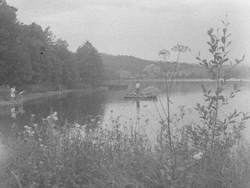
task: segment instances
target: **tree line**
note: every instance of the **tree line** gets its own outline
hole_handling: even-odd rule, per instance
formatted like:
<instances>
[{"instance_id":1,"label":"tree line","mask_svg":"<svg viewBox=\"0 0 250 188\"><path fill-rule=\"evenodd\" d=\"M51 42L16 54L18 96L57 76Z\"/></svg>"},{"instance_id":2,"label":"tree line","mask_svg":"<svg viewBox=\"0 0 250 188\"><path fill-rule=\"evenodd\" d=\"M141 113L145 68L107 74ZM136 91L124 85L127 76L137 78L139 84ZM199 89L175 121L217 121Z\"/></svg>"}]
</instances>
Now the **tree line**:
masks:
<instances>
[{"instance_id":1,"label":"tree line","mask_svg":"<svg viewBox=\"0 0 250 188\"><path fill-rule=\"evenodd\" d=\"M74 53L68 50L68 43L64 40L55 38L49 27L44 29L39 25L35 23L28 25L19 22L16 15L17 9L9 5L5 1L0 0L0 85L21 86L32 85L49 84L55 86L63 86L67 88L73 88L78 85L97 86L103 79L104 66L100 55L93 45L88 41L78 48L76 52Z\"/></svg>"}]
</instances>

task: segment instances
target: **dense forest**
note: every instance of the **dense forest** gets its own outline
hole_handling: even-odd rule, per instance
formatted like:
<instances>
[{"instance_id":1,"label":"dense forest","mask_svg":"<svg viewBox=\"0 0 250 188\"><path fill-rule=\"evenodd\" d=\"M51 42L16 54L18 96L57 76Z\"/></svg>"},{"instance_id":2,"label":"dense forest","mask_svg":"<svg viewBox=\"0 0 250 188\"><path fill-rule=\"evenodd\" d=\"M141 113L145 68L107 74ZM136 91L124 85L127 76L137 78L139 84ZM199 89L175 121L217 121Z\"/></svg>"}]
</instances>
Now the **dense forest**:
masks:
<instances>
[{"instance_id":1,"label":"dense forest","mask_svg":"<svg viewBox=\"0 0 250 188\"><path fill-rule=\"evenodd\" d=\"M50 85L68 88L78 87L80 85L91 86L95 86L99 84L100 80L103 80L103 66L101 58L97 50L93 47L91 43L87 41L77 49L76 53L69 51L67 42L61 39L56 39L49 27L44 29L39 25L35 23L28 25L19 22L16 15L17 9L8 5L5 1L0 0L0 85L6 85L22 87L29 85Z\"/></svg>"}]
</instances>

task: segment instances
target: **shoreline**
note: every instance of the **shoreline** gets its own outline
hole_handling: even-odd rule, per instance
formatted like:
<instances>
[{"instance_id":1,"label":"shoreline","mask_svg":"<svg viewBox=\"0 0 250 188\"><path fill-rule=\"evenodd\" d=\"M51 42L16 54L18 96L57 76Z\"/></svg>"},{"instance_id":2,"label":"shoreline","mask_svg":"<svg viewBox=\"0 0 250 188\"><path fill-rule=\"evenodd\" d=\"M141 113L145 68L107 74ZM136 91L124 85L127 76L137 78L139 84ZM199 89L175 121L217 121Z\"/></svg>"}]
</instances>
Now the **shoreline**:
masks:
<instances>
[{"instance_id":1,"label":"shoreline","mask_svg":"<svg viewBox=\"0 0 250 188\"><path fill-rule=\"evenodd\" d=\"M60 96L65 95L70 93L79 92L84 93L82 94L88 95L94 92L105 91L108 89L105 87L97 87L99 88L95 88L77 89L71 89L58 91L50 91L35 93L29 93L24 95L22 100L19 98L15 100L7 100L9 101L0 100L0 107L4 107L14 105L19 105L23 103L27 103L27 102L44 98L49 97Z\"/></svg>"},{"instance_id":2,"label":"shoreline","mask_svg":"<svg viewBox=\"0 0 250 188\"><path fill-rule=\"evenodd\" d=\"M120 83L129 82L137 82L135 81L144 82L163 82L166 80L162 79L126 79L122 80L111 80L107 81L107 83L111 83L122 82ZM182 82L215 82L215 80L211 79L175 79L173 80L168 80L166 81ZM250 82L250 79L243 79L231 78L233 79L228 79L225 81L232 82Z\"/></svg>"}]
</instances>

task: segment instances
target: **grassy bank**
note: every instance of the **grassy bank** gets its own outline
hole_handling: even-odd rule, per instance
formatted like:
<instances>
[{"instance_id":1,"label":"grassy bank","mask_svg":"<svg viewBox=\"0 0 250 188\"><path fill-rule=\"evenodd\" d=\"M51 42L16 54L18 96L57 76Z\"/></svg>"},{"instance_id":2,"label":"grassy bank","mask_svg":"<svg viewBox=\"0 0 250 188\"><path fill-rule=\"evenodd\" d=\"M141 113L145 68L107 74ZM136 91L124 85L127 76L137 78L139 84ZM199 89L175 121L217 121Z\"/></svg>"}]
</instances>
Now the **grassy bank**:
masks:
<instances>
[{"instance_id":1,"label":"grassy bank","mask_svg":"<svg viewBox=\"0 0 250 188\"><path fill-rule=\"evenodd\" d=\"M222 149L216 151L216 155L212 159L209 152L197 148L187 131L183 129L182 136L179 137L179 141L175 141L176 164L172 161L170 152L167 141L164 136L162 141L153 144L148 141L147 136L141 134L131 127L126 131L117 119L113 121L109 129L101 126L95 126L98 128L92 129L87 125L71 124L67 124L57 127L56 120L53 115L48 117L44 123L39 125L32 123L26 126L22 133L17 133L13 130L14 139L4 143L6 152L5 157L0 159L0 187L11 188L41 188L142 188L225 188L229 187L240 188L246 187L249 180L249 161L250 151L247 145L242 146L238 145L235 151L231 151ZM202 142L202 137L197 139ZM186 142L190 138L189 144ZM221 143L217 143L218 148Z\"/></svg>"}]
</instances>

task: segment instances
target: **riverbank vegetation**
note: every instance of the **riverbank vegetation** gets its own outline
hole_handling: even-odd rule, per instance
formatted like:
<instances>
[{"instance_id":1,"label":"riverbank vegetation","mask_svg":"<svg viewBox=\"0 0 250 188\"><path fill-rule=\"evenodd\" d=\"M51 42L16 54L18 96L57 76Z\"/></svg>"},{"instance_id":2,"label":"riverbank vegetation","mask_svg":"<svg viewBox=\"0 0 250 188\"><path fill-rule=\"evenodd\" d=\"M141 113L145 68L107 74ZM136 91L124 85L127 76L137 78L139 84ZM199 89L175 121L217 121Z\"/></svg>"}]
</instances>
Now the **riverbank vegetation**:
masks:
<instances>
[{"instance_id":1,"label":"riverbank vegetation","mask_svg":"<svg viewBox=\"0 0 250 188\"><path fill-rule=\"evenodd\" d=\"M80 88L89 86L91 87L99 85L104 76L103 73L103 66L102 61L98 52L90 42L86 42L78 48L76 53L69 51L67 42L54 36L49 27L44 29L39 25L35 23L28 25L19 22L16 15L17 9L8 5L5 1L1 0L0 3L0 85L4 85L15 86L20 89L32 90L44 88L45 91L50 90L55 90L59 88Z\"/></svg>"}]
</instances>

